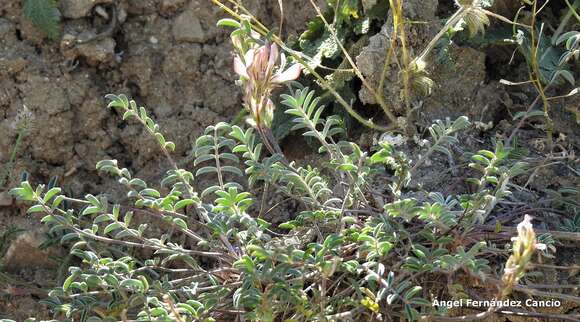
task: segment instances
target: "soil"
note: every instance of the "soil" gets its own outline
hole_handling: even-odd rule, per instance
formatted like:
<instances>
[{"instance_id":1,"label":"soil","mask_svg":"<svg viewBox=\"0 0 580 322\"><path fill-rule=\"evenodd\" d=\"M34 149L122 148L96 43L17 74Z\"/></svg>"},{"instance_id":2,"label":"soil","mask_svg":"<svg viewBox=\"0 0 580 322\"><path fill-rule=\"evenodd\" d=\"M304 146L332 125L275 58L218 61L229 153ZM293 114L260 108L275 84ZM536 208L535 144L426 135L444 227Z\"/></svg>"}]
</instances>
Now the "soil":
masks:
<instances>
[{"instance_id":1,"label":"soil","mask_svg":"<svg viewBox=\"0 0 580 322\"><path fill-rule=\"evenodd\" d=\"M129 168L135 176L150 182L159 182L167 165L156 145L138 124L131 122L123 123L119 114L106 108L105 94L126 94L145 107L159 123L167 139L176 143L175 159L187 161L194 140L206 126L231 119L241 109L241 94L234 82L231 47L228 32L214 26L217 20L225 16L219 9L203 0L60 0L60 7L64 17L61 37L55 41L48 40L22 15L21 0L4 0L0 5L0 172L7 168L23 119L27 125L15 162L10 168L10 178L0 189L0 236L15 227L23 230L0 246L3 268L19 281L6 282L0 274L0 317L21 320L32 315L42 318L50 317L36 301L43 296L37 289L56 285L62 278L63 256L57 246L39 247L47 237L37 217L26 215L24 206L11 199L5 192L19 180L19 173L27 172L31 181L43 184L53 178L73 197L107 191L111 196L124 194L115 181L96 172L95 163L103 159L117 159L121 166ZM484 125L490 123L494 131L480 130L467 144L475 149L487 146L495 133L501 133L505 115L526 109L534 92L502 86L495 68L489 66L490 53L456 45L451 51L458 65L451 67L434 64L430 72L437 86L430 97L418 103L422 109L417 124L424 128L434 120L466 115ZM449 16L441 7L446 1L409 1L405 9L410 19L429 23L415 25L408 31L413 38L412 49L416 54L433 35L440 18ZM561 147L573 153L578 147L580 136L577 120L570 116L570 107L578 109L578 101L571 98L555 104L554 122L561 131ZM376 83L380 56L385 50L390 19L357 58L357 64L372 83ZM304 8L304 0L285 0L284 7L284 35L290 37L302 31L315 13ZM277 0L250 0L243 3L267 25L278 26L280 17ZM447 174L448 159L436 157L419 177L424 179L422 189L436 189ZM564 186L560 178L569 178L567 184L578 186L578 180L572 179L569 171L557 168L545 168L537 174L535 184L539 188ZM526 127L523 143L531 147L543 136L541 129ZM296 205L290 201L283 212L279 208L270 214L278 224L288 219ZM107 31L114 9L119 20L113 32L89 42L77 43ZM409 141L404 148L414 157L418 156L420 149ZM373 105L372 98L364 91L359 93L362 103ZM527 78L527 69L515 67L522 79ZM385 98L391 96L398 89L387 86ZM305 150L288 148L289 154L302 154ZM275 196L268 206L285 201ZM395 80L396 73L387 74L387 80ZM542 147L533 150L541 155Z\"/></svg>"}]
</instances>

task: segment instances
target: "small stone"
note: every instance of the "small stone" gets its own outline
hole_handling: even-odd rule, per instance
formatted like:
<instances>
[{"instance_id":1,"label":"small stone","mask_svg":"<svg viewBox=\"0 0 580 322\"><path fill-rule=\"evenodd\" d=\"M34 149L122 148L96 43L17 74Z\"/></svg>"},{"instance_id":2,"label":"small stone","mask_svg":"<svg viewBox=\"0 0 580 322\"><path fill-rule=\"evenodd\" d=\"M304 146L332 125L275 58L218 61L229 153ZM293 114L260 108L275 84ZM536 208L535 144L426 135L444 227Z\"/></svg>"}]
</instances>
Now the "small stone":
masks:
<instances>
[{"instance_id":1,"label":"small stone","mask_svg":"<svg viewBox=\"0 0 580 322\"><path fill-rule=\"evenodd\" d=\"M158 39L156 37L152 36L149 40L151 44L156 44L158 43Z\"/></svg>"},{"instance_id":2,"label":"small stone","mask_svg":"<svg viewBox=\"0 0 580 322\"><path fill-rule=\"evenodd\" d=\"M26 60L21 57L0 57L0 77L7 75L11 76L18 73L23 70L26 66Z\"/></svg>"},{"instance_id":3,"label":"small stone","mask_svg":"<svg viewBox=\"0 0 580 322\"><path fill-rule=\"evenodd\" d=\"M203 43L205 40L205 34L201 25L199 18L195 14L195 13L192 9L188 9L176 18L172 31L174 37L176 41L180 42L184 42Z\"/></svg>"},{"instance_id":4,"label":"small stone","mask_svg":"<svg viewBox=\"0 0 580 322\"><path fill-rule=\"evenodd\" d=\"M127 11L122 7L121 7L117 9L118 11L118 15L117 19L120 25L121 24L125 23L126 20L128 15Z\"/></svg>"},{"instance_id":5,"label":"small stone","mask_svg":"<svg viewBox=\"0 0 580 322\"><path fill-rule=\"evenodd\" d=\"M3 207L11 206L13 202L13 199L10 194L6 191L0 193L0 206Z\"/></svg>"},{"instance_id":6,"label":"small stone","mask_svg":"<svg viewBox=\"0 0 580 322\"><path fill-rule=\"evenodd\" d=\"M79 54L86 58L88 64L92 66L96 66L103 63L111 63L115 61L115 53L114 51L116 43L112 38L104 38L104 39L96 41L78 46Z\"/></svg>"},{"instance_id":7,"label":"small stone","mask_svg":"<svg viewBox=\"0 0 580 322\"><path fill-rule=\"evenodd\" d=\"M0 18L0 38L5 39L5 37L7 38L12 32L13 34L14 26L9 20L8 20L4 18Z\"/></svg>"},{"instance_id":8,"label":"small stone","mask_svg":"<svg viewBox=\"0 0 580 322\"><path fill-rule=\"evenodd\" d=\"M64 58L70 61L73 61L80 57L84 58L89 66L97 66L103 64L114 65L116 62L115 48L116 44L115 40L109 37L98 40L91 41L81 44L76 44L77 38L66 34L61 42L61 52ZM94 33L88 33L84 34L81 34L78 38L84 39L94 37Z\"/></svg>"},{"instance_id":9,"label":"small stone","mask_svg":"<svg viewBox=\"0 0 580 322\"><path fill-rule=\"evenodd\" d=\"M167 15L172 14L182 6L185 4L185 0L163 0L161 3L160 10L162 14Z\"/></svg>"},{"instance_id":10,"label":"small stone","mask_svg":"<svg viewBox=\"0 0 580 322\"><path fill-rule=\"evenodd\" d=\"M66 33L66 34L63 35L61 39L61 47L69 48L73 46L76 41L76 37L74 35Z\"/></svg>"},{"instance_id":11,"label":"small stone","mask_svg":"<svg viewBox=\"0 0 580 322\"><path fill-rule=\"evenodd\" d=\"M10 272L18 271L25 268L38 267L48 268L55 267L55 262L50 259L51 252L55 255L54 250L42 250L38 247L44 242L43 231L41 230L33 230L25 232L18 236L15 240L11 242L4 256L3 261L6 270Z\"/></svg>"},{"instance_id":12,"label":"small stone","mask_svg":"<svg viewBox=\"0 0 580 322\"><path fill-rule=\"evenodd\" d=\"M66 18L76 19L85 17L89 16L94 6L101 4L109 4L113 2L113 0L61 0L60 3L61 14Z\"/></svg>"}]
</instances>

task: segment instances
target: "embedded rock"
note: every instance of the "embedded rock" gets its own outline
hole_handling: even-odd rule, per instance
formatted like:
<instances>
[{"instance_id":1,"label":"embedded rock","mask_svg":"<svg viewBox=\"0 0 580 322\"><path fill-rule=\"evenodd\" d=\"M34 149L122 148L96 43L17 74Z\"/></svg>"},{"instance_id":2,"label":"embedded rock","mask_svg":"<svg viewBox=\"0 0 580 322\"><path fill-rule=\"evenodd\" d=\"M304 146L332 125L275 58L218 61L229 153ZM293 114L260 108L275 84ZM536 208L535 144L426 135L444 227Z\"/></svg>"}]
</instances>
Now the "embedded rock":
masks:
<instances>
[{"instance_id":1,"label":"embedded rock","mask_svg":"<svg viewBox=\"0 0 580 322\"><path fill-rule=\"evenodd\" d=\"M426 24L408 24L405 28L410 55L417 55L420 51L431 38L435 32L433 28L429 27L431 23L437 20L436 16L438 1L434 0L422 1L415 0L413 1L405 1L403 5L403 9L406 19L410 21L418 21L429 22ZM369 43L356 58L356 65L374 89L379 86L386 54L390 45L390 40L393 30L393 18L390 13L386 23L382 27L380 32L369 39ZM383 97L398 98L401 91L401 85L399 79L399 71L394 59L392 58L385 75L384 88L381 89L384 93ZM359 97L364 104L377 104L374 97L364 86L359 93ZM402 107L399 101L393 98L393 108L397 111L401 111Z\"/></svg>"},{"instance_id":2,"label":"embedded rock","mask_svg":"<svg viewBox=\"0 0 580 322\"><path fill-rule=\"evenodd\" d=\"M61 14L66 18L76 19L85 17L90 15L91 12L94 7L99 4L106 4L113 3L113 0L61 0L60 3Z\"/></svg>"},{"instance_id":3,"label":"embedded rock","mask_svg":"<svg viewBox=\"0 0 580 322\"><path fill-rule=\"evenodd\" d=\"M44 239L41 231L29 231L20 235L11 243L6 252L3 259L4 267L7 271L12 272L27 268L36 267L42 268L51 267L55 267L56 263L50 260L50 251L38 249Z\"/></svg>"},{"instance_id":4,"label":"embedded rock","mask_svg":"<svg viewBox=\"0 0 580 322\"><path fill-rule=\"evenodd\" d=\"M498 112L502 107L502 95L506 90L496 81L485 84L486 76L485 53L468 47L451 47L450 52L452 63L448 64L437 64L430 75L435 83L432 95L426 98L421 109L425 122L429 123L436 119L443 119L447 118L454 119L463 115L468 116L471 121L488 123L493 121Z\"/></svg>"},{"instance_id":5,"label":"embedded rock","mask_svg":"<svg viewBox=\"0 0 580 322\"><path fill-rule=\"evenodd\" d=\"M90 66L96 66L104 63L109 64L115 64L115 51L114 51L116 43L112 38L105 38L100 40L85 44L80 45L77 47L79 56L84 57Z\"/></svg>"},{"instance_id":6,"label":"embedded rock","mask_svg":"<svg viewBox=\"0 0 580 322\"><path fill-rule=\"evenodd\" d=\"M104 64L108 66L113 66L116 62L115 49L116 41L109 37L84 43L80 44L76 44L77 38L71 35L65 35L61 42L61 51L63 55L67 60L72 62L79 58L84 58L89 66L98 66ZM88 37L93 37L82 34L83 38Z\"/></svg>"},{"instance_id":7,"label":"embedded rock","mask_svg":"<svg viewBox=\"0 0 580 322\"><path fill-rule=\"evenodd\" d=\"M10 192L5 191L4 192L0 192L0 207L2 207L11 206L13 202L13 199L9 193Z\"/></svg>"},{"instance_id":8,"label":"embedded rock","mask_svg":"<svg viewBox=\"0 0 580 322\"><path fill-rule=\"evenodd\" d=\"M206 39L205 33L199 19L196 14L193 8L189 8L177 17L174 24L172 31L174 37L176 41L181 42L203 43Z\"/></svg>"},{"instance_id":9,"label":"embedded rock","mask_svg":"<svg viewBox=\"0 0 580 322\"><path fill-rule=\"evenodd\" d=\"M164 15L169 15L174 13L185 4L186 0L163 0L160 5L160 12Z\"/></svg>"}]
</instances>

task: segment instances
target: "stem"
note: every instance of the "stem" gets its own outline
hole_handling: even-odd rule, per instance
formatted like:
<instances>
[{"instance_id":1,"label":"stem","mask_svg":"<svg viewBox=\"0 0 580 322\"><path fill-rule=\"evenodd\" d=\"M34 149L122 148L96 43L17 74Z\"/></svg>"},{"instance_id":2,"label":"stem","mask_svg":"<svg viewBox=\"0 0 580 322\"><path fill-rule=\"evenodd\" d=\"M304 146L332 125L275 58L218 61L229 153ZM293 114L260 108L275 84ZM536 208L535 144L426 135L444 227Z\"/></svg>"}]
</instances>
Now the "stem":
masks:
<instances>
[{"instance_id":1,"label":"stem","mask_svg":"<svg viewBox=\"0 0 580 322\"><path fill-rule=\"evenodd\" d=\"M3 172L0 178L0 187L4 186L4 185L8 180L12 171L15 160L21 144L27 129L25 124L19 129L15 143L10 155L10 158L6 164Z\"/></svg>"},{"instance_id":2,"label":"stem","mask_svg":"<svg viewBox=\"0 0 580 322\"><path fill-rule=\"evenodd\" d=\"M529 114L540 100L542 96L538 95L537 95L533 102L531 103L526 112L526 115L523 116L516 126L512 131L506 143L506 147L509 147L514 138L516 134L523 125L527 119L527 114ZM546 86L544 90L548 90L552 83L551 83Z\"/></svg>"},{"instance_id":3,"label":"stem","mask_svg":"<svg viewBox=\"0 0 580 322\"><path fill-rule=\"evenodd\" d=\"M415 172L429 157L434 151L435 153L435 148L440 145L445 136L441 136L427 151L424 155L420 157L420 158L410 170L409 172L411 176L415 173Z\"/></svg>"},{"instance_id":4,"label":"stem","mask_svg":"<svg viewBox=\"0 0 580 322\"><path fill-rule=\"evenodd\" d=\"M310 0L310 2L316 11L318 15L318 17L322 20L337 44L338 44L345 57L352 67L354 71L357 76L361 80L363 84L375 98L380 105L390 121L396 124L397 120L395 116L390 109L382 97L382 95L379 95L375 89L370 85L366 79L362 74L338 37L335 31L331 25L327 21L314 1L315 0ZM383 91L380 87L378 91Z\"/></svg>"},{"instance_id":5,"label":"stem","mask_svg":"<svg viewBox=\"0 0 580 322\"><path fill-rule=\"evenodd\" d=\"M218 182L220 186L221 190L225 190L221 168L219 153L219 143L217 138L219 134L217 128L215 128L214 131L213 139L214 143L214 157L216 165L217 172Z\"/></svg>"},{"instance_id":6,"label":"stem","mask_svg":"<svg viewBox=\"0 0 580 322\"><path fill-rule=\"evenodd\" d=\"M404 23L404 19L402 3L403 0L393 0L389 1L391 9L393 13L393 24L395 37L392 37L391 48L396 39L399 39L402 51L402 62L403 90L404 101L407 121L408 126L407 130L411 129L414 122L411 118L412 116L412 112L410 100L410 61L407 46L407 38ZM382 90L381 86L380 90Z\"/></svg>"},{"instance_id":7,"label":"stem","mask_svg":"<svg viewBox=\"0 0 580 322\"><path fill-rule=\"evenodd\" d=\"M85 230L80 229L74 225L66 221L61 220L58 216L55 216L54 211L48 206L44 202L39 196L35 202L43 207L45 213L50 215L60 224L70 229L79 234L95 240L107 243L147 249L160 250L165 250L203 256L214 258L223 259L224 254L215 252L209 252L181 249L183 250L174 249L161 245L151 245L144 243L139 243L128 241L114 239L89 233ZM64 215L66 212L60 209L56 209ZM144 239L140 241L147 242L150 240Z\"/></svg>"},{"instance_id":8,"label":"stem","mask_svg":"<svg viewBox=\"0 0 580 322\"><path fill-rule=\"evenodd\" d=\"M527 29L531 29L532 27L527 25L516 22L508 19L503 16L482 8L478 9L480 10L489 16L497 19L504 22L511 24L515 26L519 26Z\"/></svg>"},{"instance_id":9,"label":"stem","mask_svg":"<svg viewBox=\"0 0 580 322\"><path fill-rule=\"evenodd\" d=\"M541 27L539 35L536 41L535 26L537 15L537 0L535 0L533 6L531 25L532 26L531 33L530 61L531 69L530 74L534 84L538 92L543 104L544 116L546 118L547 126L546 124L548 151L551 151L553 142L553 123L548 112L549 105L547 97L545 93L545 89L542 84L542 79L538 56L543 30L543 23Z\"/></svg>"},{"instance_id":10,"label":"stem","mask_svg":"<svg viewBox=\"0 0 580 322\"><path fill-rule=\"evenodd\" d=\"M435 37L431 40L427 46L419 56L415 60L424 60L429 53L433 50L441 38L447 33L448 29L455 25L458 22L467 14L466 8L460 7L458 11L454 13L454 14L447 22Z\"/></svg>"},{"instance_id":11,"label":"stem","mask_svg":"<svg viewBox=\"0 0 580 322\"><path fill-rule=\"evenodd\" d=\"M158 144L164 155L170 163L172 168L178 173L180 169L165 146L161 144ZM227 238L222 232L219 236L223 244L225 245L232 256L237 257L237 253ZM183 183L187 190L187 192L191 198L194 198L195 194L194 190L190 183L184 178L180 174L180 181ZM138 116L136 117L149 133L151 136L155 138L155 132L147 126L146 122L140 117ZM203 218L208 224L211 220L206 216L201 216L203 210L200 212L200 205L198 205L197 212L199 217ZM159 143L156 139L155 141ZM219 166L219 160L218 163Z\"/></svg>"}]
</instances>

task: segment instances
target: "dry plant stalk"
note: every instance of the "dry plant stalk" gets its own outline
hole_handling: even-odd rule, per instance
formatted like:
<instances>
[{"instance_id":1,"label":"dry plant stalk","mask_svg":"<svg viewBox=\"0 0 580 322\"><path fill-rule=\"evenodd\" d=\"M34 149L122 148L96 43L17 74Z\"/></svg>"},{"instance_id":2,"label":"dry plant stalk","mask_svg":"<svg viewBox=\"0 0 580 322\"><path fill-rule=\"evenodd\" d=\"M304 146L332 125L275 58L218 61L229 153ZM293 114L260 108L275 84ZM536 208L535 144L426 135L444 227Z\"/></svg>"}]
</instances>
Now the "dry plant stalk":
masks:
<instances>
[{"instance_id":1,"label":"dry plant stalk","mask_svg":"<svg viewBox=\"0 0 580 322\"><path fill-rule=\"evenodd\" d=\"M517 227L518 236L513 238L512 237L513 245L512 254L507 261L502 279L504 284L501 293L501 297L504 298L510 294L519 280L524 274L530 263L532 256L537 249L542 250L546 248L546 245L537 242L535 233L531 222L532 217L526 214L523 220Z\"/></svg>"}]
</instances>

